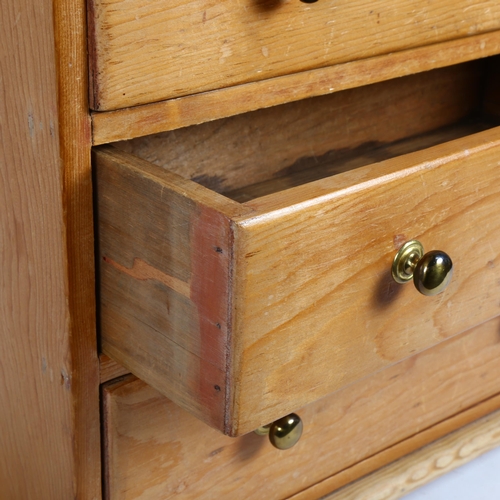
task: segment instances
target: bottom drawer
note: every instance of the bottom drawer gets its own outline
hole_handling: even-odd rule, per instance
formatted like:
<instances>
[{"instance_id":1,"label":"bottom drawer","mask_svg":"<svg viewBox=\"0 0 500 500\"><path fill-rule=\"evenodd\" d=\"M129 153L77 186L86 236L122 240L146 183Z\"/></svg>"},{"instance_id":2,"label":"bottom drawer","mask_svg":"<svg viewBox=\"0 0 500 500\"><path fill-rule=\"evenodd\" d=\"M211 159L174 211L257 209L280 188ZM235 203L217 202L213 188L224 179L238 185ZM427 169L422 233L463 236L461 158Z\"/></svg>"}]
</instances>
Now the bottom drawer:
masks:
<instances>
[{"instance_id":1,"label":"bottom drawer","mask_svg":"<svg viewBox=\"0 0 500 500\"><path fill-rule=\"evenodd\" d=\"M106 489L108 499L137 499L180 498L185 499L286 498L306 489L314 484L483 401L500 392L500 317L490 321L313 403L298 412L304 423L303 437L295 447L285 452L274 449L265 438L252 433L238 438L228 437L202 423L143 382L131 376L103 385L105 447ZM443 426L445 432L453 429Z\"/></svg>"}]
</instances>

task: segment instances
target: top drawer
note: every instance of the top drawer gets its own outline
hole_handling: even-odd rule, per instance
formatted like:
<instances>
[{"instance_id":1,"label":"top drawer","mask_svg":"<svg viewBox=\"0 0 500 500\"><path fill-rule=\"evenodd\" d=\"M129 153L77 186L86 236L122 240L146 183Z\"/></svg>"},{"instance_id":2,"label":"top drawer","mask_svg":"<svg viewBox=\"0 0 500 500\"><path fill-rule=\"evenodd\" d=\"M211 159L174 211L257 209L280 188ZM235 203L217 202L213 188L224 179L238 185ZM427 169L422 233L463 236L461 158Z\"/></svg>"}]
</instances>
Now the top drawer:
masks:
<instances>
[{"instance_id":1,"label":"top drawer","mask_svg":"<svg viewBox=\"0 0 500 500\"><path fill-rule=\"evenodd\" d=\"M295 0L216 0L89 0L91 86L91 106L97 110L111 110L229 86L364 58L494 30L500 29L500 3L495 0L386 0L375 2L352 0L323 0L310 4Z\"/></svg>"}]
</instances>

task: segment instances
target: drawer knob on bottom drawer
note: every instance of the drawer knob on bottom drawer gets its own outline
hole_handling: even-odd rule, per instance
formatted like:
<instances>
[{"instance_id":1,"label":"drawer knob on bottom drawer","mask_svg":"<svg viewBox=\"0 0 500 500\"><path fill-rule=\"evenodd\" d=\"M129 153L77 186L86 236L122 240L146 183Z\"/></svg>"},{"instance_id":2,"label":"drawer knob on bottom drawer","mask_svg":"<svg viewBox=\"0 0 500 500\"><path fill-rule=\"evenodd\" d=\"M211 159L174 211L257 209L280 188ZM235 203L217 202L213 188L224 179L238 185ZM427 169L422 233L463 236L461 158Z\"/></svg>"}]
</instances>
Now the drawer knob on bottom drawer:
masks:
<instances>
[{"instance_id":1,"label":"drawer knob on bottom drawer","mask_svg":"<svg viewBox=\"0 0 500 500\"><path fill-rule=\"evenodd\" d=\"M285 450L294 446L299 440L302 434L303 429L303 425L302 421L298 415L292 413L275 421L271 424L262 426L255 430L255 433L262 436L268 435L271 443L277 448L281 450Z\"/></svg>"},{"instance_id":2,"label":"drawer knob on bottom drawer","mask_svg":"<svg viewBox=\"0 0 500 500\"><path fill-rule=\"evenodd\" d=\"M453 272L453 264L451 258L444 252L438 250L430 251L424 255L424 249L422 245L419 241L413 240L404 244L395 257L392 266L392 275L395 281L401 284L407 282L413 278L415 286L420 293L427 296L433 296L442 292L448 285L451 279Z\"/></svg>"}]
</instances>

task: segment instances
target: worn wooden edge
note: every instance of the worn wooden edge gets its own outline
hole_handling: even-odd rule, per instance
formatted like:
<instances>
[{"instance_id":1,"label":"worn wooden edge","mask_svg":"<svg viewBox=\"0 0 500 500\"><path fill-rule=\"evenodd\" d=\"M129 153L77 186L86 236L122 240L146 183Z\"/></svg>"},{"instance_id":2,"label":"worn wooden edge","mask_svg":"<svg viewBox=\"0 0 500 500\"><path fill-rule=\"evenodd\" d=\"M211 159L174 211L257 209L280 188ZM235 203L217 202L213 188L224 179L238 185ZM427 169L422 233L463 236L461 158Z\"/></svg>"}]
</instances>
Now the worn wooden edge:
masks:
<instances>
[{"instance_id":1,"label":"worn wooden edge","mask_svg":"<svg viewBox=\"0 0 500 500\"><path fill-rule=\"evenodd\" d=\"M70 377L74 403L74 443L73 448L76 466L75 498L101 498L101 462L99 390L99 362L98 364L95 312L94 243L90 149L91 145L91 125L88 101L88 83L86 5L85 0L65 0L53 3L54 12L55 42L57 58L60 153L62 164L63 188L63 203L65 215L68 283L68 303L70 315L70 343L72 370Z\"/></svg>"},{"instance_id":2,"label":"worn wooden edge","mask_svg":"<svg viewBox=\"0 0 500 500\"><path fill-rule=\"evenodd\" d=\"M334 475L323 480L308 488L289 497L290 500L311 500L324 497L363 477L368 475L435 441L487 415L500 409L500 393L458 414L396 444ZM333 498L345 498L341 495ZM496 417L500 423L500 416ZM466 433L467 429L461 431Z\"/></svg>"},{"instance_id":3,"label":"worn wooden edge","mask_svg":"<svg viewBox=\"0 0 500 500\"><path fill-rule=\"evenodd\" d=\"M120 377L130 374L130 370L129 370L112 359L108 356L104 354L99 354L99 363L100 383L103 384Z\"/></svg>"},{"instance_id":4,"label":"worn wooden edge","mask_svg":"<svg viewBox=\"0 0 500 500\"><path fill-rule=\"evenodd\" d=\"M381 500L395 500L439 477L467 463L500 445L500 411L496 411L424 447L341 489L326 497L325 500L368 500L374 498Z\"/></svg>"},{"instance_id":5,"label":"worn wooden edge","mask_svg":"<svg viewBox=\"0 0 500 500\"><path fill-rule=\"evenodd\" d=\"M110 161L119 166L135 173L136 175L149 178L155 182L160 184L177 193L198 203L219 211L229 218L237 217L252 213L253 209L246 207L239 203L194 182L179 175L162 168L134 155L120 150L112 146L101 146L93 150L94 158L101 158L106 161Z\"/></svg>"},{"instance_id":6,"label":"worn wooden edge","mask_svg":"<svg viewBox=\"0 0 500 500\"><path fill-rule=\"evenodd\" d=\"M490 56L500 53L500 31L483 34L356 61L336 65L227 88L114 111L92 113L93 144L98 145L171 130L311 97L318 96L356 87Z\"/></svg>"}]
</instances>

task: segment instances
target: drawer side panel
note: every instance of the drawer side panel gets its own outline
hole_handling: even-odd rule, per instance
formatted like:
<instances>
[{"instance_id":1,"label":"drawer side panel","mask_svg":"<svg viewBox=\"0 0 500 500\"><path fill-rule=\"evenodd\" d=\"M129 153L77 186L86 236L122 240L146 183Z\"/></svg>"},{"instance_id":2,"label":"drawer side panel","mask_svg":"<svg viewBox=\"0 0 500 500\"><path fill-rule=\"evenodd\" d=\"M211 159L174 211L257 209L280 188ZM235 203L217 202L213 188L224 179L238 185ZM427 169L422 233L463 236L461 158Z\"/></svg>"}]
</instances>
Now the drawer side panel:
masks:
<instances>
[{"instance_id":1,"label":"drawer side panel","mask_svg":"<svg viewBox=\"0 0 500 500\"><path fill-rule=\"evenodd\" d=\"M102 351L203 420L221 430L225 428L228 367L231 325L230 270L232 250L232 233L225 209L229 214L240 206L205 189L129 155L108 147L94 151L98 229L99 261L100 336Z\"/></svg>"}]
</instances>

